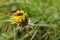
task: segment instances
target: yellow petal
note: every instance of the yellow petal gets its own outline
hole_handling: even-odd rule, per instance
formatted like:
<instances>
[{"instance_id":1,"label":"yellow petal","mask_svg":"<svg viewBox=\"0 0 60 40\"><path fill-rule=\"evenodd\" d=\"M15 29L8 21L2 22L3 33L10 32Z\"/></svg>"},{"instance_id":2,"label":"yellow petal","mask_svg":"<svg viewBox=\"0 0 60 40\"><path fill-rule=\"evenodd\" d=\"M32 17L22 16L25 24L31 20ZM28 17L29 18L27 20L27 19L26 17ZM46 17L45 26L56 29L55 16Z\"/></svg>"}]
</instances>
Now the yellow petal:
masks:
<instances>
[{"instance_id":1,"label":"yellow petal","mask_svg":"<svg viewBox=\"0 0 60 40\"><path fill-rule=\"evenodd\" d=\"M19 21L20 22L22 22L21 18Z\"/></svg>"},{"instance_id":2,"label":"yellow petal","mask_svg":"<svg viewBox=\"0 0 60 40\"><path fill-rule=\"evenodd\" d=\"M20 13L24 13L23 9L22 11L21 9Z\"/></svg>"},{"instance_id":3,"label":"yellow petal","mask_svg":"<svg viewBox=\"0 0 60 40\"><path fill-rule=\"evenodd\" d=\"M20 13L19 9L18 11L17 9L16 13Z\"/></svg>"},{"instance_id":4,"label":"yellow petal","mask_svg":"<svg viewBox=\"0 0 60 40\"><path fill-rule=\"evenodd\" d=\"M17 22L13 22L10 24L15 24Z\"/></svg>"}]
</instances>

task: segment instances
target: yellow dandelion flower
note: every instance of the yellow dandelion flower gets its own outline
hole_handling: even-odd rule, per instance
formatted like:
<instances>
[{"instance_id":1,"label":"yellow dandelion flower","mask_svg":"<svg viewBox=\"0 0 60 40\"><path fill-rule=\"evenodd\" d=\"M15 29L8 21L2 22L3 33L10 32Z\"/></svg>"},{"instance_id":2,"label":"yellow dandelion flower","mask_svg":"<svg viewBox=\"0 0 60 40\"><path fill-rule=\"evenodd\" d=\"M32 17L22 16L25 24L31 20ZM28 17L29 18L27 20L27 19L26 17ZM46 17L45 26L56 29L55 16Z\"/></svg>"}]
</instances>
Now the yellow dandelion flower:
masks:
<instances>
[{"instance_id":1,"label":"yellow dandelion flower","mask_svg":"<svg viewBox=\"0 0 60 40\"><path fill-rule=\"evenodd\" d=\"M23 10L20 11L16 11L17 16L16 14L16 16L12 16L10 21L12 24L19 23L17 22L21 23L21 22L26 20L24 19L28 16L26 12L25 14Z\"/></svg>"}]
</instances>

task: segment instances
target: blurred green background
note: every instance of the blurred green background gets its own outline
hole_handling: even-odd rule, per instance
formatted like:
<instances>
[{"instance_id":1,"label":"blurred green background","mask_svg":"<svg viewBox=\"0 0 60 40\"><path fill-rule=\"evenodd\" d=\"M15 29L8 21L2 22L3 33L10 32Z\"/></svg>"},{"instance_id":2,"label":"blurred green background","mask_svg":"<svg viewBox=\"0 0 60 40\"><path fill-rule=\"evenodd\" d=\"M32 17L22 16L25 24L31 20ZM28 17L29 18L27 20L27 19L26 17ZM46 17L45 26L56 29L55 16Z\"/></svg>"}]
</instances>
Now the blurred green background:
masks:
<instances>
[{"instance_id":1,"label":"blurred green background","mask_svg":"<svg viewBox=\"0 0 60 40\"><path fill-rule=\"evenodd\" d=\"M60 0L0 0L0 40L60 40ZM9 21L11 16L13 13L10 12L15 10L24 10L29 16L32 20L32 22L36 24L36 27L35 25L33 29L26 29L26 31L21 32L19 36L18 36L17 32L19 28L14 28L17 26L15 25L11 25ZM12 31L12 29L13 29L13 30Z\"/></svg>"}]
</instances>

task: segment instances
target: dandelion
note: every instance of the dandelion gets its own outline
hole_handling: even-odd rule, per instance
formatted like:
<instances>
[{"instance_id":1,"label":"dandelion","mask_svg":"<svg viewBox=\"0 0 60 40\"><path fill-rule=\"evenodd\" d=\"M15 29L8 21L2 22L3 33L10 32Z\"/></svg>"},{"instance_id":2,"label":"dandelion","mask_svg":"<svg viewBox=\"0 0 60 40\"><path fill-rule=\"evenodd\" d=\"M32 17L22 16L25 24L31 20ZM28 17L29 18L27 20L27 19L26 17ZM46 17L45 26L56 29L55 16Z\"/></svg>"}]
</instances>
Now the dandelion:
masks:
<instances>
[{"instance_id":1,"label":"dandelion","mask_svg":"<svg viewBox=\"0 0 60 40\"><path fill-rule=\"evenodd\" d=\"M24 20L25 22L26 17L28 17L27 13L25 13L22 9L21 11L17 10L15 14L17 15L13 15L10 20L11 24L22 23Z\"/></svg>"}]
</instances>

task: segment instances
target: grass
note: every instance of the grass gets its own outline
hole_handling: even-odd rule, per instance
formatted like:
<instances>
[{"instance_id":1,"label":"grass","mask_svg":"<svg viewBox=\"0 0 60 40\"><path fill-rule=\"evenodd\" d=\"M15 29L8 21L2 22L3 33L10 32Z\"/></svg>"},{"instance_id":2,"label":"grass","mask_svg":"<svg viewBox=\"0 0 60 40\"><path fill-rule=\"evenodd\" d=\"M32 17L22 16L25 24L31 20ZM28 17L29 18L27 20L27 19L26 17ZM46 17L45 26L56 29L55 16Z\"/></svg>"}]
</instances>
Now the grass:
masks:
<instances>
[{"instance_id":1,"label":"grass","mask_svg":"<svg viewBox=\"0 0 60 40\"><path fill-rule=\"evenodd\" d=\"M60 0L1 0L0 3L0 40L60 40ZM29 16L29 17L35 25L34 28L30 28L28 24L27 27L23 30L19 31L20 27L17 27L17 25L13 25L9 22L10 18L11 17L13 13L10 11L14 11L15 10L24 10ZM22 29L24 28L23 26ZM32 25L31 27L33 27Z\"/></svg>"}]
</instances>

